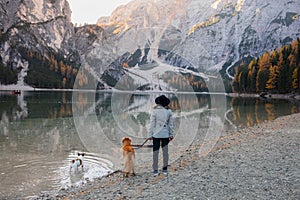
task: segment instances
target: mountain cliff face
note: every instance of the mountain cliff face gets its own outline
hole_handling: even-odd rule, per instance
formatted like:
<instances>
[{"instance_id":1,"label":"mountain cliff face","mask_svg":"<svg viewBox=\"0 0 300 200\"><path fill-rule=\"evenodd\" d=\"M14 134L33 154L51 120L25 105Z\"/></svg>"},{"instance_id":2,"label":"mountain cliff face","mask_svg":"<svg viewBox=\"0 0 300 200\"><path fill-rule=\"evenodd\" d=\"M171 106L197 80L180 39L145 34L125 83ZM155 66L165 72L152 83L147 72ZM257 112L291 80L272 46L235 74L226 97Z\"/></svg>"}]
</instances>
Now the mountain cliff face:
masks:
<instances>
[{"instance_id":1,"label":"mountain cliff face","mask_svg":"<svg viewBox=\"0 0 300 200\"><path fill-rule=\"evenodd\" d=\"M78 62L78 52L75 50L73 41L74 29L70 20L71 12L67 0L18 0L14 1L8 0L0 0L0 25L1 29L0 36L0 45L1 59L2 63L1 67L12 72L17 72L18 76L17 80L11 80L7 83L14 83L20 85L24 84L24 82L31 85L44 87L43 85L34 84L34 76L39 75L45 76L45 80L43 81L49 81L46 77L47 76L51 76L51 74L43 74L37 73L41 68L53 62L53 65L58 65L59 60L65 64ZM53 72L53 79L62 78L54 75L58 74L60 69L58 69ZM42 60L43 64L39 64L37 63ZM28 78L29 72L31 75L29 80ZM49 60L52 55L53 61ZM57 63L55 64L54 59ZM47 73L47 71L42 72Z\"/></svg>"},{"instance_id":2,"label":"mountain cliff face","mask_svg":"<svg viewBox=\"0 0 300 200\"><path fill-rule=\"evenodd\" d=\"M299 14L300 2L293 0L274 1L268 0L262 1L240 0L209 0L205 1L189 0L166 0L140 1L136 0L117 8L110 17L101 17L96 24L102 28L101 35L92 45L94 50L85 54L83 62L92 69L93 73L97 75L98 79L115 84L127 77L123 84L134 83L129 87L134 88L170 89L167 87L174 87L168 79L175 76L180 76L183 82L187 80L187 85L193 85L193 89L205 91L206 85L210 80L215 81L220 75L227 80L233 78L235 65L242 60L249 60L290 42L300 36L300 25ZM195 80L200 86L194 88Z\"/></svg>"},{"instance_id":3,"label":"mountain cliff face","mask_svg":"<svg viewBox=\"0 0 300 200\"><path fill-rule=\"evenodd\" d=\"M278 1L266 0L262 1L242 0L208 0L204 1L192 0L152 0L146 1L134 0L127 4L117 8L110 17L100 17L96 25L90 25L74 28L70 21L70 12L67 0L36 0L10 1L0 0L1 54L2 68L17 70L21 82L23 76L31 86L40 86L32 81L33 76L25 76L26 71L39 71L38 67L27 70L32 64L24 54L24 50L37 52L47 59L51 61L51 53L58 62L62 61L66 67L71 65L75 76L79 64L85 68L84 73L90 73L99 83L101 88L106 88L122 86L126 89L172 89L187 90L188 85L192 85L192 90L207 91L207 82L217 79L221 76L230 79L234 73L234 66L242 59L249 59L260 56L263 52L272 50L290 42L300 36L300 25L299 14L300 2L296 0L286 0ZM61 75L55 77L59 79L67 78L59 66L55 73ZM72 86L75 77L69 76L66 81Z\"/></svg>"},{"instance_id":4,"label":"mountain cliff face","mask_svg":"<svg viewBox=\"0 0 300 200\"><path fill-rule=\"evenodd\" d=\"M105 24L115 28L111 31L118 39L114 46L123 46L128 49L149 48L164 50L172 53L168 54L163 60L174 66L183 65L187 65L186 60L192 65L201 71L214 74L220 70L226 71L228 77L232 77L233 71L229 69L237 62L246 57L256 57L260 55L265 51L269 51L288 43L300 36L300 25L299 14L300 2L295 0L272 1L272 0L259 1L245 0L209 0L205 1L187 0L167 1L158 0L154 1L133 1L126 6L122 6L116 9L109 18L100 18L97 24ZM148 55L149 60L155 60L157 55L157 50Z\"/></svg>"},{"instance_id":5,"label":"mountain cliff face","mask_svg":"<svg viewBox=\"0 0 300 200\"><path fill-rule=\"evenodd\" d=\"M176 52L187 57L192 62L197 64L201 68L207 70L216 68L218 71L220 68L220 63L226 67L227 72L231 65L246 57L256 57L260 55L264 52L269 51L290 42L300 36L300 26L299 14L300 2L287 0L279 1L273 1L269 0L261 1L242 0L230 1L217 0L211 2L212 4L206 6L204 10L193 12L195 5L191 4L188 9L190 16L186 18L185 23L188 28L184 31L186 36L181 46L176 46ZM198 51L196 54L189 53L190 49L202 49L202 53ZM230 77L230 73L227 73Z\"/></svg>"},{"instance_id":6,"label":"mountain cliff face","mask_svg":"<svg viewBox=\"0 0 300 200\"><path fill-rule=\"evenodd\" d=\"M85 54L85 62L100 75L104 74L105 83L108 80L113 83L122 83L128 87L127 89L138 88L159 89L168 89L176 87L167 80L176 75L176 80L180 79L180 87L175 89L187 90L186 86L191 83L185 79L190 79L192 82L196 80L201 81L196 84L198 89L202 88L204 80L208 77L198 71L197 67L192 65L188 60L180 55L172 53L173 49L183 41L184 37L182 30L184 25L183 21L186 14L186 8L188 2L180 0L168 0L164 1L133 1L126 5L117 8L110 17L100 18L96 24L102 27L106 36L105 38L95 41L93 45L94 49L92 52ZM165 58L170 58L173 57L177 59L177 63L167 63ZM198 78L188 78L191 74L196 75ZM126 80L120 82L121 77ZM95 59L98 62L90 62ZM174 67L168 64L174 64ZM129 87L128 83L132 83ZM204 86L202 90L206 90ZM99 76L100 79L104 77Z\"/></svg>"}]
</instances>

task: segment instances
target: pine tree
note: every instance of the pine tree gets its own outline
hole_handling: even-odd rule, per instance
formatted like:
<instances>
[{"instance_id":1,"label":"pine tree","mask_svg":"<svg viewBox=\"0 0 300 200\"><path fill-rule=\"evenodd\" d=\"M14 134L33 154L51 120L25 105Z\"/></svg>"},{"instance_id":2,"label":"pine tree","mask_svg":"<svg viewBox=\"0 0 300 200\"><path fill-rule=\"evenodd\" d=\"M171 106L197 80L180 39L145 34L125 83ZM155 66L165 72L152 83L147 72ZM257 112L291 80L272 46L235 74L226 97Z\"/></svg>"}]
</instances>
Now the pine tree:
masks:
<instances>
[{"instance_id":1,"label":"pine tree","mask_svg":"<svg viewBox=\"0 0 300 200\"><path fill-rule=\"evenodd\" d=\"M256 92L264 92L266 88L266 83L268 79L268 70L259 69L257 74L256 81Z\"/></svg>"},{"instance_id":2,"label":"pine tree","mask_svg":"<svg viewBox=\"0 0 300 200\"><path fill-rule=\"evenodd\" d=\"M266 87L266 84L268 80L269 76L269 69L271 65L271 59L270 54L271 53L268 52L264 53L260 59L259 58L258 65L259 68L258 73L256 79L256 92L261 92L265 91Z\"/></svg>"},{"instance_id":3,"label":"pine tree","mask_svg":"<svg viewBox=\"0 0 300 200\"><path fill-rule=\"evenodd\" d=\"M268 69L271 65L271 57L269 52L267 52L263 54L261 58L258 62L259 69L264 70Z\"/></svg>"},{"instance_id":4,"label":"pine tree","mask_svg":"<svg viewBox=\"0 0 300 200\"><path fill-rule=\"evenodd\" d=\"M66 86L67 80L65 76L62 81L63 88L67 87Z\"/></svg>"},{"instance_id":5,"label":"pine tree","mask_svg":"<svg viewBox=\"0 0 300 200\"><path fill-rule=\"evenodd\" d=\"M240 69L239 72L240 70L239 75L239 87L241 92L246 92L248 81L247 83L248 77L248 68L246 67L244 62L242 62L239 68Z\"/></svg>"},{"instance_id":6,"label":"pine tree","mask_svg":"<svg viewBox=\"0 0 300 200\"><path fill-rule=\"evenodd\" d=\"M290 68L292 68L296 67L296 62L295 55L294 54L290 54L288 57L289 65Z\"/></svg>"},{"instance_id":7,"label":"pine tree","mask_svg":"<svg viewBox=\"0 0 300 200\"><path fill-rule=\"evenodd\" d=\"M298 90L299 88L299 68L298 67L294 69L292 77L293 81L292 83L293 87L294 90Z\"/></svg>"},{"instance_id":8,"label":"pine tree","mask_svg":"<svg viewBox=\"0 0 300 200\"><path fill-rule=\"evenodd\" d=\"M279 59L279 57L278 50L276 50L272 52L271 57L271 64L272 66L276 65Z\"/></svg>"},{"instance_id":9,"label":"pine tree","mask_svg":"<svg viewBox=\"0 0 300 200\"><path fill-rule=\"evenodd\" d=\"M233 92L237 93L240 92L239 83L239 68L238 66L235 70L235 73L234 78L232 82L232 88Z\"/></svg>"},{"instance_id":10,"label":"pine tree","mask_svg":"<svg viewBox=\"0 0 300 200\"><path fill-rule=\"evenodd\" d=\"M67 69L64 63L62 62L64 61L59 61L59 68L62 76L65 76L66 75L66 71Z\"/></svg>"},{"instance_id":11,"label":"pine tree","mask_svg":"<svg viewBox=\"0 0 300 200\"><path fill-rule=\"evenodd\" d=\"M252 92L256 92L256 80L258 71L257 60L255 59L253 59L250 63L248 67L248 78L249 90L247 91Z\"/></svg>"},{"instance_id":12,"label":"pine tree","mask_svg":"<svg viewBox=\"0 0 300 200\"><path fill-rule=\"evenodd\" d=\"M71 65L67 65L67 69L66 76L68 79L71 77L72 67Z\"/></svg>"},{"instance_id":13,"label":"pine tree","mask_svg":"<svg viewBox=\"0 0 300 200\"><path fill-rule=\"evenodd\" d=\"M279 59L277 63L277 65L279 69L278 86L278 92L280 93L284 93L285 88L285 84L286 80L285 71L284 66L285 68L285 62L284 60L282 51L280 51L279 55Z\"/></svg>"},{"instance_id":14,"label":"pine tree","mask_svg":"<svg viewBox=\"0 0 300 200\"><path fill-rule=\"evenodd\" d=\"M299 81L300 67L300 55L299 51L300 47L300 38L297 38L297 40L288 45L282 47L277 49L270 53L268 52L264 53L261 57L252 60L245 71L243 62L239 67L236 68L234 78L232 82L232 90L235 92L262 92L267 90L269 91L281 93L288 93L294 90L299 90L300 80ZM244 73L247 73L246 77Z\"/></svg>"},{"instance_id":15,"label":"pine tree","mask_svg":"<svg viewBox=\"0 0 300 200\"><path fill-rule=\"evenodd\" d=\"M273 91L277 89L278 75L279 71L278 73L279 69L278 66L271 66L269 69L269 78L266 84L266 89L272 91Z\"/></svg>"}]
</instances>

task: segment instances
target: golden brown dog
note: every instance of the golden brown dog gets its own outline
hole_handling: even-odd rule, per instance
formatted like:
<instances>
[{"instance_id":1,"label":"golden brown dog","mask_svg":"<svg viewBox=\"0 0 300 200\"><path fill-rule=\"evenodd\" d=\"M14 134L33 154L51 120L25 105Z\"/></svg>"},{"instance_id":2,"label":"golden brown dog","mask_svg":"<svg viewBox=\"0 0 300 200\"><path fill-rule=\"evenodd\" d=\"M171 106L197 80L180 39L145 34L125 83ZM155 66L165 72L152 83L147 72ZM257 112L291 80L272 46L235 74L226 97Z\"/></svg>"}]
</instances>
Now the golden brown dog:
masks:
<instances>
[{"instance_id":1,"label":"golden brown dog","mask_svg":"<svg viewBox=\"0 0 300 200\"><path fill-rule=\"evenodd\" d=\"M124 137L122 140L122 146L123 156L125 167L125 177L128 177L131 171L135 176L134 168L135 154L135 152L131 144L131 139L128 137Z\"/></svg>"}]
</instances>

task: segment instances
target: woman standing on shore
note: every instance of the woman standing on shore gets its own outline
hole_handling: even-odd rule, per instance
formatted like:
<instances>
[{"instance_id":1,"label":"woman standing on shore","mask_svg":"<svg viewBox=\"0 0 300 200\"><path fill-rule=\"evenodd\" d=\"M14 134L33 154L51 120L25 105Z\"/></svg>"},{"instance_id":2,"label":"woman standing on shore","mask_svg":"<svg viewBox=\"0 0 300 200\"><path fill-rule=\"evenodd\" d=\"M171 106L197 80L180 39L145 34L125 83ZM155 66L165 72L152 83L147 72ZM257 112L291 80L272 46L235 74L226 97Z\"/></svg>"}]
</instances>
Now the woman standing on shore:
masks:
<instances>
[{"instance_id":1,"label":"woman standing on shore","mask_svg":"<svg viewBox=\"0 0 300 200\"><path fill-rule=\"evenodd\" d=\"M156 105L155 105L152 113L150 119L150 127L148 133L148 139L153 140L153 172L154 176L158 176L158 161L159 151L160 147L162 147L163 155L163 166L162 171L165 175L166 174L168 173L167 169L168 163L168 147L169 141L173 140L174 132L174 123L172 115L172 111L168 108L170 101L165 95L158 96L155 100Z\"/></svg>"}]
</instances>

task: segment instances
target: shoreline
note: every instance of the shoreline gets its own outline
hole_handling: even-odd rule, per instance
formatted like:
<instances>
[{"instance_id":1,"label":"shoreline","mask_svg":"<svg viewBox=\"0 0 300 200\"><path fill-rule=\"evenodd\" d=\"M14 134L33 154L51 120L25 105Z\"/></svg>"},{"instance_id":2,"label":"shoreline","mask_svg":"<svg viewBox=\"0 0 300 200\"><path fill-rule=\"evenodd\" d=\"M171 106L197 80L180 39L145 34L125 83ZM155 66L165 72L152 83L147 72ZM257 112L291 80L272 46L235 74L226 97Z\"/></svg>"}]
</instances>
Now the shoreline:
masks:
<instances>
[{"instance_id":1,"label":"shoreline","mask_svg":"<svg viewBox=\"0 0 300 200\"><path fill-rule=\"evenodd\" d=\"M81 186L61 190L56 193L45 193L31 199L142 199L240 199L244 198L251 199L299 199L299 173L300 119L300 113L277 118L273 121L260 124L247 128L222 134L213 150L206 157L201 157L198 150L201 145L200 141L195 141L178 160L171 164L169 168L169 175L159 175L157 178L152 176L150 164L147 172L140 172L134 177L124 178L122 173L118 171L104 177L100 178Z\"/></svg>"},{"instance_id":2,"label":"shoreline","mask_svg":"<svg viewBox=\"0 0 300 200\"><path fill-rule=\"evenodd\" d=\"M232 97L251 98L255 98L272 99L289 99L300 100L300 94L274 94L268 93L264 94L248 93L226 93L226 96Z\"/></svg>"},{"instance_id":3,"label":"shoreline","mask_svg":"<svg viewBox=\"0 0 300 200\"><path fill-rule=\"evenodd\" d=\"M190 94L211 95L224 95L229 97L242 98L252 98L273 99L283 99L300 100L300 94L276 94L266 93L262 94L250 93L233 93L205 92L200 92L168 91L124 91L115 89L101 90L78 89L71 89L39 88L34 88L30 86L20 87L0 86L0 94L3 93L7 93L15 90L27 92L33 92L37 91L38 92L47 91L52 92L50 91L61 92L85 92L106 93L124 93L145 94L156 93L177 94Z\"/></svg>"}]
</instances>

